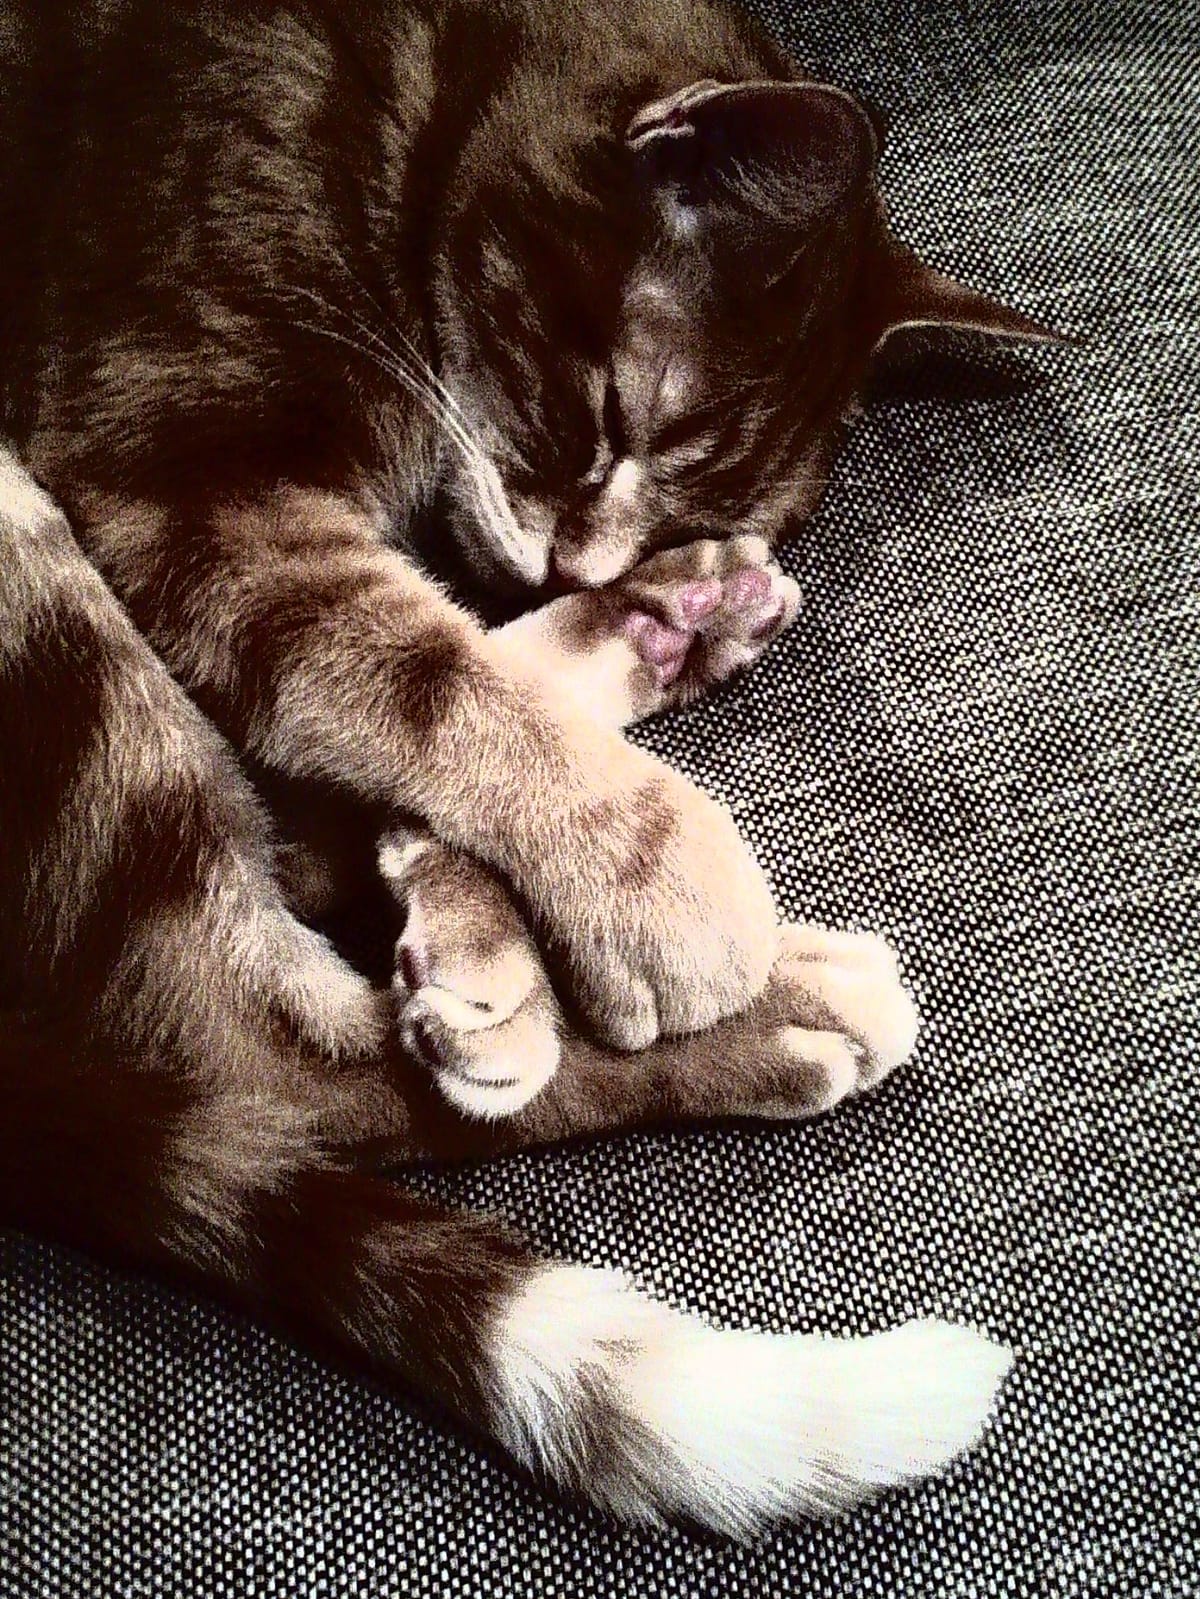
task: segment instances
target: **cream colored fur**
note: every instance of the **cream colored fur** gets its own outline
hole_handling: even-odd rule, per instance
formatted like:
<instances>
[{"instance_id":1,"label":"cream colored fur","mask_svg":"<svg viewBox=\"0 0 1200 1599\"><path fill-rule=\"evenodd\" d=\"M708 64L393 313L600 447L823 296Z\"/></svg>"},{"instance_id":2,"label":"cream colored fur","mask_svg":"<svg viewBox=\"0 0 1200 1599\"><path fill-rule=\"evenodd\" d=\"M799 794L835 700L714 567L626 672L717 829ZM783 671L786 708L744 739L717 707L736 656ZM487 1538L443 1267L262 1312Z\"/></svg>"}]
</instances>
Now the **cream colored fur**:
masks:
<instances>
[{"instance_id":1,"label":"cream colored fur","mask_svg":"<svg viewBox=\"0 0 1200 1599\"><path fill-rule=\"evenodd\" d=\"M937 1321L914 1322L870 1338L851 1340L722 1330L642 1296L617 1274L573 1265L544 1268L511 1303L492 1334L493 1419L498 1434L517 1458L568 1485L582 1484L594 1500L627 1520L656 1523L680 1515L735 1536L748 1537L782 1515L843 1509L877 1490L939 1470L978 1441L1011 1360L1006 1350L970 1331Z\"/></svg>"}]
</instances>

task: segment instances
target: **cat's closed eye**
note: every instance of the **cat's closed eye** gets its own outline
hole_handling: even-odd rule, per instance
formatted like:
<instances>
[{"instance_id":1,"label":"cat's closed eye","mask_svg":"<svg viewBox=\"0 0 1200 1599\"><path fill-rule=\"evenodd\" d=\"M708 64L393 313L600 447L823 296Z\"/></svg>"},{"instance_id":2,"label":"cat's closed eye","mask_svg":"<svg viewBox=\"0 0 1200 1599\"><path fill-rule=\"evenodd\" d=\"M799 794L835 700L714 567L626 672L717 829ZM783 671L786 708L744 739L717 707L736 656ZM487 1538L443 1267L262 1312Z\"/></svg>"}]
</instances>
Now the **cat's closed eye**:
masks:
<instances>
[{"instance_id":1,"label":"cat's closed eye","mask_svg":"<svg viewBox=\"0 0 1200 1599\"><path fill-rule=\"evenodd\" d=\"M1030 323L932 273L890 235L875 180L882 121L839 90L789 80L728 84L705 79L645 106L625 128L589 122L562 128L556 162L596 183L576 209L562 204L560 178L525 171L521 212L490 211L486 238L508 269L501 276L472 254L468 211L458 274L471 285L470 315L456 321L447 383L489 441L485 452L465 455L449 490L458 512L454 526L471 562L538 588L550 573L577 587L611 583L652 552L712 534L752 534L773 543L814 507L828 474L824 462L878 347L893 328L924 319L1040 337ZM512 284L521 285L519 316L512 309Z\"/></svg>"},{"instance_id":2,"label":"cat's closed eye","mask_svg":"<svg viewBox=\"0 0 1200 1599\"><path fill-rule=\"evenodd\" d=\"M621 396L614 379L610 376L605 386L601 419L603 440L607 447L611 459L616 460L629 453L629 441Z\"/></svg>"}]
</instances>

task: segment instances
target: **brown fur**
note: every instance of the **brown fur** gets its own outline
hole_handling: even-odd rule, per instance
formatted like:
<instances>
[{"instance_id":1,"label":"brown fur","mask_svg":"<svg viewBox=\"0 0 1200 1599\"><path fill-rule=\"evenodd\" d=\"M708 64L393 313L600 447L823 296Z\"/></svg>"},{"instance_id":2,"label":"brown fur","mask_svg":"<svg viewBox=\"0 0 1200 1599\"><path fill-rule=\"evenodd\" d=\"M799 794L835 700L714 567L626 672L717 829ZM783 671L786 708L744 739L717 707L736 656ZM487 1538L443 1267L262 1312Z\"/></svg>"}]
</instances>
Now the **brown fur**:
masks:
<instances>
[{"instance_id":1,"label":"brown fur","mask_svg":"<svg viewBox=\"0 0 1200 1599\"><path fill-rule=\"evenodd\" d=\"M613 5L609 29L540 0L481 10L445 1L407 8L147 4L30 7L12 0L8 70L21 112L3 134L1 207L25 246L0 258L4 422L66 510L85 548L168 668L235 747L277 776L337 785L363 809L413 813L511 878L569 964L594 1024L625 1045L729 1015L761 986L771 963L772 920L765 882L714 806L595 729L594 707L569 703L536 657L523 662L450 603L399 548L431 499L477 574L610 578L701 531L777 539L816 493L815 471L877 345L894 323L921 313L922 272L889 236L873 180L878 141L870 119L846 94L804 83L774 45L721 6ZM670 697L683 700L760 652L733 632L682 672ZM658 782L673 813L653 872L639 854L636 791ZM603 721L615 727L661 702L635 666ZM593 862L574 839L581 818L613 814L612 842ZM960 294L952 311L1019 332L1030 324ZM60 182L34 182L33 138L55 150ZM610 897L628 870L644 889L632 911ZM932 315L947 311L948 285L930 276Z\"/></svg>"},{"instance_id":2,"label":"brown fur","mask_svg":"<svg viewBox=\"0 0 1200 1599\"><path fill-rule=\"evenodd\" d=\"M30 485L24 525L14 518L11 497L1 524L0 615L4 636L37 648L37 657L6 654L0 681L0 735L15 772L33 773L52 728L15 666L34 666L59 703L86 712L116 698L127 706L119 749L161 750L152 802L113 815L114 849L92 861L88 913L31 945L16 923L4 927L4 1026L0 1030L0 1203L8 1220L136 1263L198 1274L214 1288L359 1361L424 1384L469 1416L478 1414L488 1303L499 1303L536 1265L490 1224L449 1216L347 1166L353 1161L487 1153L651 1120L751 1111L757 1098L792 1093L797 1114L812 1105L806 1075L778 1059L770 1033L798 1001L786 983L727 1031L625 1057L572 1033L558 1079L526 1114L500 1126L466 1122L437 1095L426 1072L399 1050L382 999L285 911L270 872L270 841L261 812L228 750L166 675L82 558L63 522ZM471 910L468 955L478 956L490 922L494 937L515 924L508 902L468 860L439 853L414 874L443 925ZM5 783L1 864L27 872L56 816L28 811ZM112 815L123 783L111 765L94 769L92 803ZM9 920L23 902L8 878L0 905ZM172 864L163 890L154 852L161 847ZM35 866L28 886L35 900L48 894Z\"/></svg>"}]
</instances>

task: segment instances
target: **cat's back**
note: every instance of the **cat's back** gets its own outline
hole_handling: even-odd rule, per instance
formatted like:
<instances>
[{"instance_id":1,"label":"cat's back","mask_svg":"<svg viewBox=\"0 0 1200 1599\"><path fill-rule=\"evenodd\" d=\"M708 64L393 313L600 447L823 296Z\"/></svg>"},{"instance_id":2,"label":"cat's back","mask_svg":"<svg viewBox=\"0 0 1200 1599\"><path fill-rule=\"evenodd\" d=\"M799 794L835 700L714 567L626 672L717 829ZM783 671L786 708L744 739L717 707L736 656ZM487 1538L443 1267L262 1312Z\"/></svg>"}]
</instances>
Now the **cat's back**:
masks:
<instances>
[{"instance_id":1,"label":"cat's back","mask_svg":"<svg viewBox=\"0 0 1200 1599\"><path fill-rule=\"evenodd\" d=\"M0 354L8 376L27 353L21 346L21 331L41 325L40 305L45 289L70 279L76 244L120 255L121 232L105 223L116 219L163 147L155 132L167 134L180 109L171 91L178 70L185 67L187 28L179 26L188 8L171 0L155 6L139 0L0 0L0 315Z\"/></svg>"},{"instance_id":2,"label":"cat's back","mask_svg":"<svg viewBox=\"0 0 1200 1599\"><path fill-rule=\"evenodd\" d=\"M217 291L256 272L262 280L279 278L290 241L307 238L317 250L332 234L329 217L336 204L346 210L364 145L376 140L382 111L375 76L386 14L406 15L408 8L369 0L81 0L0 0L0 429L19 439L44 357L53 346L80 350L118 336L120 329Z\"/></svg>"}]
</instances>

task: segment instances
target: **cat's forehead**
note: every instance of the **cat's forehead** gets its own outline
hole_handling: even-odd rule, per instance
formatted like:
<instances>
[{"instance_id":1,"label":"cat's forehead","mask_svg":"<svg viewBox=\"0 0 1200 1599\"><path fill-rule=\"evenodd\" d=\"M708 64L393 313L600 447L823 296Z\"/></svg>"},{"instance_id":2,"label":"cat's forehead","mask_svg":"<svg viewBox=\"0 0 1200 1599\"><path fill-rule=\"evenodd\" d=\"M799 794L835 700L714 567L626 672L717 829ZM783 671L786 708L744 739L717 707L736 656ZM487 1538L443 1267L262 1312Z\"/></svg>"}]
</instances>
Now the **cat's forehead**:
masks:
<instances>
[{"instance_id":1,"label":"cat's forehead","mask_svg":"<svg viewBox=\"0 0 1200 1599\"><path fill-rule=\"evenodd\" d=\"M632 392L651 386L659 407L676 415L697 397L703 386L705 356L709 341L700 299L669 277L657 272L642 272L634 276L626 297L624 318L612 360L612 374L619 387Z\"/></svg>"}]
</instances>

